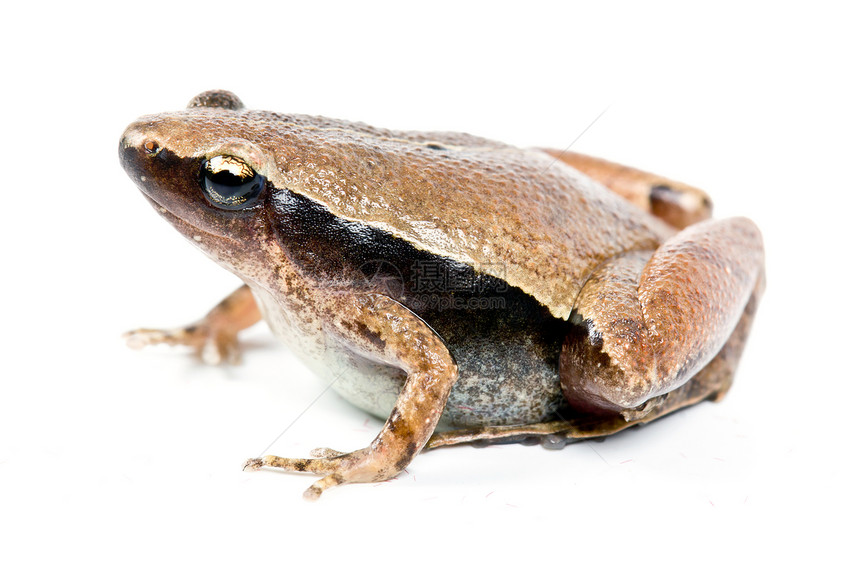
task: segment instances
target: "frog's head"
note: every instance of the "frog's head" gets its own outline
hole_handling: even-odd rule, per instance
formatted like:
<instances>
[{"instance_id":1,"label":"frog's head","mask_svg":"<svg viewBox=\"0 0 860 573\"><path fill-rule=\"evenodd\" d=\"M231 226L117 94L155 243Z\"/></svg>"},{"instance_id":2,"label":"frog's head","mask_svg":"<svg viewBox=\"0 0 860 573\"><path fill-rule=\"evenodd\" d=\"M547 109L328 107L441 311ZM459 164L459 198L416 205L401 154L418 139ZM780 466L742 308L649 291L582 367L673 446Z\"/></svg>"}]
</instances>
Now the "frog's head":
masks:
<instances>
[{"instance_id":1,"label":"frog's head","mask_svg":"<svg viewBox=\"0 0 860 573\"><path fill-rule=\"evenodd\" d=\"M159 212L184 235L221 263L234 268L247 253L242 252L247 246L262 240L267 232L266 202L273 189L268 174L277 171L273 159L267 151L255 142L253 120L244 115L242 102L230 92L210 91L199 95L192 100L186 110L142 117L126 129L120 142L119 153L124 169Z\"/></svg>"}]
</instances>

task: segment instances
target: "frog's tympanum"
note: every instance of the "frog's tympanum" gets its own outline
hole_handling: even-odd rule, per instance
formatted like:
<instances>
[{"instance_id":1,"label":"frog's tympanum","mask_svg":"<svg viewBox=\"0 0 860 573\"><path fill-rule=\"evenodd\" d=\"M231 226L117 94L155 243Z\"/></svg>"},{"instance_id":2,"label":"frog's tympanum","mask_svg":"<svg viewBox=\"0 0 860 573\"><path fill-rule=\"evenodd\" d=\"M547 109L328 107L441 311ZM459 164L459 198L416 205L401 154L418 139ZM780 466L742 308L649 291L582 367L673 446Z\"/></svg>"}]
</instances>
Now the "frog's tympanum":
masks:
<instances>
[{"instance_id":1,"label":"frog's tympanum","mask_svg":"<svg viewBox=\"0 0 860 573\"><path fill-rule=\"evenodd\" d=\"M706 399L721 399L731 385L764 285L762 238L754 223L744 218L711 220L711 202L704 192L675 181L577 153L515 147L461 133L394 131L328 118L248 110L232 92L212 91L197 95L183 111L144 116L125 129L118 151L124 168L156 210L208 256L237 275L245 283L194 325L174 330L136 330L127 336L134 347L163 342L192 346L208 363L237 360L237 333L263 318L277 335L352 404L387 421L368 447L348 453L319 448L308 459L268 456L248 461L246 468L274 467L323 475L305 494L311 499L335 484L383 481L399 474L422 449L471 442L541 441L549 446L613 433Z\"/></svg>"}]
</instances>

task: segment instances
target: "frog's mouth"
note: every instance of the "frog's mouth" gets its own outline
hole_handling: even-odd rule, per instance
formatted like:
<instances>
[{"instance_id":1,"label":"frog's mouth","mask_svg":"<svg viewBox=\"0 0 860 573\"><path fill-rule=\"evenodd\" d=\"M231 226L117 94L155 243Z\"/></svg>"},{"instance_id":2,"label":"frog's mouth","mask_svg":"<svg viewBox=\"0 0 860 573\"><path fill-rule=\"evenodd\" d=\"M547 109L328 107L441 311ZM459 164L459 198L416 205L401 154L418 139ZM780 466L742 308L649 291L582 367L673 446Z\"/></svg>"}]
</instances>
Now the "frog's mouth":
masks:
<instances>
[{"instance_id":1,"label":"frog's mouth","mask_svg":"<svg viewBox=\"0 0 860 573\"><path fill-rule=\"evenodd\" d=\"M185 219L177 215L153 198L146 190L142 189L143 195L156 211L185 237L198 245L208 242L227 241L234 243L239 243L234 237L219 234L204 230L190 223Z\"/></svg>"}]
</instances>

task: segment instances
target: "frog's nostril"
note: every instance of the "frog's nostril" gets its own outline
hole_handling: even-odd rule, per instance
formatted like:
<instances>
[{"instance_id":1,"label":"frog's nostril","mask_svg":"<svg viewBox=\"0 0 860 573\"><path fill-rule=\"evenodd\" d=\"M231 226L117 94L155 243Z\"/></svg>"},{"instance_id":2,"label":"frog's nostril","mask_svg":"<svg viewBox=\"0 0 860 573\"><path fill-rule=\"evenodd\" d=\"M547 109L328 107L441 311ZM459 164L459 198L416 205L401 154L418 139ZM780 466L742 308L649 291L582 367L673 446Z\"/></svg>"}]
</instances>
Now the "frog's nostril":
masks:
<instances>
[{"instance_id":1,"label":"frog's nostril","mask_svg":"<svg viewBox=\"0 0 860 573\"><path fill-rule=\"evenodd\" d=\"M127 126L121 137L121 146L126 149L133 148L148 155L155 155L161 150L162 146L159 140L161 137L157 134L153 132L152 123L147 121L138 120Z\"/></svg>"}]
</instances>

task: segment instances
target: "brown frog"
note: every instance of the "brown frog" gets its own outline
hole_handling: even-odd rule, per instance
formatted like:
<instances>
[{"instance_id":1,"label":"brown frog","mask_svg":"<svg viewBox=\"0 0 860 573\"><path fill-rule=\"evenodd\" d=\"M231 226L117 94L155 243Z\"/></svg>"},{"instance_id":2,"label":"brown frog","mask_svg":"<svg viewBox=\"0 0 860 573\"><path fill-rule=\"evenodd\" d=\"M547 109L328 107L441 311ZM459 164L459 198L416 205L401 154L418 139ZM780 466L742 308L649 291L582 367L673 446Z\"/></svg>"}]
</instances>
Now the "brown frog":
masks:
<instances>
[{"instance_id":1,"label":"brown frog","mask_svg":"<svg viewBox=\"0 0 860 573\"><path fill-rule=\"evenodd\" d=\"M369 446L348 454L321 448L310 459L269 456L248 461L246 468L274 467L323 475L305 494L311 499L335 484L386 480L400 473L422 449L468 442L542 440L546 446L610 434L706 399L720 399L730 387L764 284L762 239L755 225L747 219L710 220L711 202L701 190L651 174L576 153L518 148L460 133L392 131L340 120L248 110L230 91L209 91L196 96L185 110L142 117L127 128L118 147L122 165L152 205L177 229L213 259L240 277L245 284L194 325L174 330L139 330L129 333L129 344L139 347L162 342L192 346L209 362L234 361L238 355L237 333L263 317L277 336L319 373L337 372L332 387L351 403L387 421Z\"/></svg>"}]
</instances>

